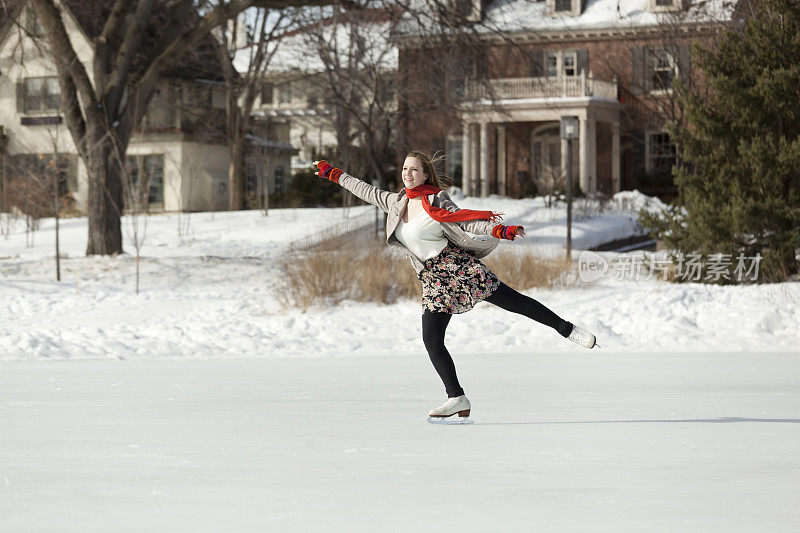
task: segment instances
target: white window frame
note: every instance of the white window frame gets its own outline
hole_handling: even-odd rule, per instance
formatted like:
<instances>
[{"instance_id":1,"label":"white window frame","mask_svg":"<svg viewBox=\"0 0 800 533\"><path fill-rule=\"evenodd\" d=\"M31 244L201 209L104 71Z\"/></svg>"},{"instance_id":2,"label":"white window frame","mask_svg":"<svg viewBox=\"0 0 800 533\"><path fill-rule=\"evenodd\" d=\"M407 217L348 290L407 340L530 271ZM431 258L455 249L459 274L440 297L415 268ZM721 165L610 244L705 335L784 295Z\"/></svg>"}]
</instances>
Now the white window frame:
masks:
<instances>
[{"instance_id":1,"label":"white window frame","mask_svg":"<svg viewBox=\"0 0 800 533\"><path fill-rule=\"evenodd\" d=\"M677 161L677 147L670 137L669 144L661 144L661 146L672 147L673 154L658 153L659 151L654 142L654 137L667 135L669 138L669 133L663 130L647 130L645 133L645 164L646 172L649 174L656 170L656 166L655 161L662 159L673 159L673 166Z\"/></svg>"},{"instance_id":2,"label":"white window frame","mask_svg":"<svg viewBox=\"0 0 800 533\"><path fill-rule=\"evenodd\" d=\"M573 50L567 51L550 51L545 53L545 77L552 79L566 77L570 78L578 76L577 51ZM567 74L567 68L568 58L572 60L572 74ZM552 59L555 59L555 67L552 66ZM552 74L554 68L555 75Z\"/></svg>"},{"instance_id":3,"label":"white window frame","mask_svg":"<svg viewBox=\"0 0 800 533\"><path fill-rule=\"evenodd\" d=\"M583 3L582 0L569 0L570 4L570 9L556 10L558 0L546 0L546 8L548 16L571 16L576 17L581 15L581 11L583 7Z\"/></svg>"},{"instance_id":4,"label":"white window frame","mask_svg":"<svg viewBox=\"0 0 800 533\"><path fill-rule=\"evenodd\" d=\"M287 81L277 87L278 95L278 105L287 105L291 104L293 100L292 87L292 83Z\"/></svg>"},{"instance_id":5,"label":"white window frame","mask_svg":"<svg viewBox=\"0 0 800 533\"><path fill-rule=\"evenodd\" d=\"M283 165L277 165L273 173L274 179L274 189L276 194L284 194L286 187L285 179L286 175L285 169Z\"/></svg>"},{"instance_id":6,"label":"white window frame","mask_svg":"<svg viewBox=\"0 0 800 533\"><path fill-rule=\"evenodd\" d=\"M454 179L455 179L455 171L457 167L462 166L462 175L461 177L463 185L463 153L464 145L463 136L448 136L446 146L447 150L446 154L447 170L447 175Z\"/></svg>"},{"instance_id":7,"label":"white window frame","mask_svg":"<svg viewBox=\"0 0 800 533\"><path fill-rule=\"evenodd\" d=\"M652 94L668 94L672 92L674 85L674 81L678 76L678 66L677 59L672 50L665 48L649 47L645 49L645 64L646 86L648 91ZM653 82L653 77L656 72L671 72L672 76L668 87L656 86ZM654 56L659 52L663 52L666 56L666 60L670 65L664 66L657 63L661 59Z\"/></svg>"},{"instance_id":8,"label":"white window frame","mask_svg":"<svg viewBox=\"0 0 800 533\"><path fill-rule=\"evenodd\" d=\"M683 8L683 0L648 0L648 10L652 12L666 12L677 11Z\"/></svg>"},{"instance_id":9,"label":"white window frame","mask_svg":"<svg viewBox=\"0 0 800 533\"><path fill-rule=\"evenodd\" d=\"M565 51L561 53L562 60L562 64L561 71L565 77L576 77L578 74L577 55L577 51ZM568 59L572 59L572 67L567 67ZM569 74L567 71L568 68L572 68L573 73Z\"/></svg>"},{"instance_id":10,"label":"white window frame","mask_svg":"<svg viewBox=\"0 0 800 533\"><path fill-rule=\"evenodd\" d=\"M35 115L50 114L58 114L60 111L61 101L60 86L57 77L53 76L40 76L36 77L28 77L24 78L23 83L25 87L24 102L24 107L23 111L26 115L31 114ZM41 99L41 103L38 109L29 108L29 100L31 92L29 89L29 82L35 80L42 80L42 86L41 93L39 96ZM55 108L47 106L48 94L47 87L50 82L55 82L55 86L58 90L58 104Z\"/></svg>"},{"instance_id":11,"label":"white window frame","mask_svg":"<svg viewBox=\"0 0 800 533\"><path fill-rule=\"evenodd\" d=\"M164 154L147 154L128 154L126 157L126 165L131 174L131 180L134 181L131 185L138 185L140 179L145 175L146 169L146 161L151 158L161 158L161 180L159 189L160 193L160 202L156 201L151 202L150 197L154 184L148 180L147 187L147 191L140 191L147 195L147 204L146 209L164 209L165 201L164 195L165 191L166 171L166 159ZM136 160L136 177L133 176L134 170L130 163L130 160Z\"/></svg>"}]
</instances>

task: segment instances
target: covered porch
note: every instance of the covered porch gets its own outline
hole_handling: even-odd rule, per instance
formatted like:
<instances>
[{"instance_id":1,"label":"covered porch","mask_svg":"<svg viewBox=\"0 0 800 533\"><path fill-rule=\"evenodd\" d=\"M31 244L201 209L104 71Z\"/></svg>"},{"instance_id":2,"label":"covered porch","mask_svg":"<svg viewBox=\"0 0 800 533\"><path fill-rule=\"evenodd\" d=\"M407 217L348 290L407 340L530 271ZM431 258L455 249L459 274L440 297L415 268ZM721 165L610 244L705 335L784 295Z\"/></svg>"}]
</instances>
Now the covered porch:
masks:
<instances>
[{"instance_id":1,"label":"covered porch","mask_svg":"<svg viewBox=\"0 0 800 533\"><path fill-rule=\"evenodd\" d=\"M467 87L467 97L460 107L462 160L462 186L466 194L484 197L491 193L507 195L527 178L540 187L542 183L556 183L565 180L568 166L572 165L573 175L583 192L589 194L601 191L612 195L621 189L620 114L616 82L605 82L583 75L570 78L523 78L490 80L488 85L473 84ZM563 116L577 116L580 122L579 140L573 142L573 161L568 161L567 141L559 138L558 127Z\"/></svg>"}]
</instances>

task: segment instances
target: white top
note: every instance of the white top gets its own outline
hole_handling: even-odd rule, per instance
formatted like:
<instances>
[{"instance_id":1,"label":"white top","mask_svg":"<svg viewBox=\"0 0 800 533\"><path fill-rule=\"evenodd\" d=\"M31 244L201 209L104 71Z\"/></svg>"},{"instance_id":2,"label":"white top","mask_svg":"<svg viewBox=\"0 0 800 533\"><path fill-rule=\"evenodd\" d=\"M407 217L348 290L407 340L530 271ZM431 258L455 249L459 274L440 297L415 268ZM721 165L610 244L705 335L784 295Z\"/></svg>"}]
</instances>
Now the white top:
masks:
<instances>
[{"instance_id":1,"label":"white top","mask_svg":"<svg viewBox=\"0 0 800 533\"><path fill-rule=\"evenodd\" d=\"M447 246L448 242L440 223L431 218L424 210L407 223L400 220L394 232L395 237L421 261L436 257Z\"/></svg>"}]
</instances>

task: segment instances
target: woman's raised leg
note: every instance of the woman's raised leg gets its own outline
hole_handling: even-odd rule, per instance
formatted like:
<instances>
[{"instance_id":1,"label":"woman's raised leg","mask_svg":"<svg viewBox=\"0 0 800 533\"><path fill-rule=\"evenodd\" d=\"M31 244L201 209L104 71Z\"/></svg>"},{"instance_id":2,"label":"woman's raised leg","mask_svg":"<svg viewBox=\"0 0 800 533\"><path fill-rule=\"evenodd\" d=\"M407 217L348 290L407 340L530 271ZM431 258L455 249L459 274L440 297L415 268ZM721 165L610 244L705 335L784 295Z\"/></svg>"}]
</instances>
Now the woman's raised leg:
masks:
<instances>
[{"instance_id":1,"label":"woman's raised leg","mask_svg":"<svg viewBox=\"0 0 800 533\"><path fill-rule=\"evenodd\" d=\"M501 282L500 286L488 297L484 300L506 310L523 315L554 329L566 339L572 333L573 324L561 318L548 308L536 300L518 292Z\"/></svg>"}]
</instances>

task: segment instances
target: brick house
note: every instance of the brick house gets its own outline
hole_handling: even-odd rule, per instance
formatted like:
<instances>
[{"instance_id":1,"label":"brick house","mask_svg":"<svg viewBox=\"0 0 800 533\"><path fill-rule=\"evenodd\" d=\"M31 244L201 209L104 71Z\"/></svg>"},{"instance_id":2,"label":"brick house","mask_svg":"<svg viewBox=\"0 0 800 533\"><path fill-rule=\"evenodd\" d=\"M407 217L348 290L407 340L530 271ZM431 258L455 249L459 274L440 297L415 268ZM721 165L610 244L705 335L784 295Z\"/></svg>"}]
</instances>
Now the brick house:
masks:
<instances>
[{"instance_id":1,"label":"brick house","mask_svg":"<svg viewBox=\"0 0 800 533\"><path fill-rule=\"evenodd\" d=\"M422 112L407 111L400 122L402 147L446 151L448 172L468 194L484 196L494 193L516 197L539 194L563 185L568 165L582 192L612 194L624 189L639 188L654 195L668 191L677 151L664 127L672 106L674 81L696 82L690 59L691 44L706 39L735 16L737 1L639 0L513 0L509 2L467 0L454 6L474 22L479 39L485 78L449 76L442 82L457 102L453 113L432 109ZM412 27L398 37L400 73L425 70L417 36ZM580 127L571 162L567 160L567 142L560 138L559 125L563 116L578 117ZM424 108L413 101L406 109ZM471 71L454 67L451 72Z\"/></svg>"}]
</instances>

